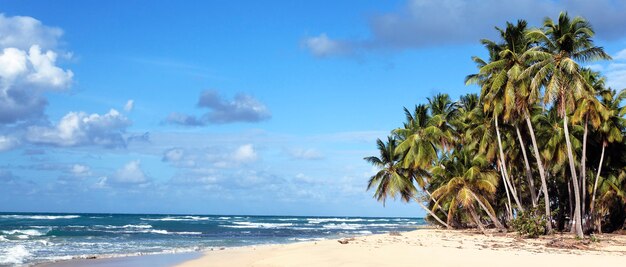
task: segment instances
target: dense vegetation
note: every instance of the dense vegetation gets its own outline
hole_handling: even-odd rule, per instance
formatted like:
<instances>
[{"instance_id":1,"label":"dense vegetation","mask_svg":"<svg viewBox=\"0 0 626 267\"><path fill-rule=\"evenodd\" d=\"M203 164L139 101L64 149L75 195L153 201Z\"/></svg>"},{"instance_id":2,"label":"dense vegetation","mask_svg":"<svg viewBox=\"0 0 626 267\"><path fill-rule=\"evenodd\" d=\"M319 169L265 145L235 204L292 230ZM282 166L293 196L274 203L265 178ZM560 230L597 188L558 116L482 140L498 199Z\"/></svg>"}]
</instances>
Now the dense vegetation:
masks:
<instances>
[{"instance_id":1,"label":"dense vegetation","mask_svg":"<svg viewBox=\"0 0 626 267\"><path fill-rule=\"evenodd\" d=\"M369 179L368 188L375 190L374 197L383 203L389 197L416 202L428 212L428 220L449 228L477 227L482 230L489 225L504 231L511 227L543 234L555 231L571 231L581 238L584 233L613 231L626 228L626 108L623 104L626 90L617 91L605 86L605 77L580 65L597 60L610 60L609 56L593 42L594 31L586 20L580 17L570 18L567 13L561 13L556 21L546 18L541 29L530 29L524 20L506 24L505 29L497 28L500 40L480 40L489 53L489 59L472 58L478 68L477 73L466 77L466 83L479 85L481 93L464 95L454 102L447 94L438 94L411 109L404 108L406 120L402 126L392 131L387 140L376 140L380 155L364 158L380 171Z\"/></svg>"}]
</instances>

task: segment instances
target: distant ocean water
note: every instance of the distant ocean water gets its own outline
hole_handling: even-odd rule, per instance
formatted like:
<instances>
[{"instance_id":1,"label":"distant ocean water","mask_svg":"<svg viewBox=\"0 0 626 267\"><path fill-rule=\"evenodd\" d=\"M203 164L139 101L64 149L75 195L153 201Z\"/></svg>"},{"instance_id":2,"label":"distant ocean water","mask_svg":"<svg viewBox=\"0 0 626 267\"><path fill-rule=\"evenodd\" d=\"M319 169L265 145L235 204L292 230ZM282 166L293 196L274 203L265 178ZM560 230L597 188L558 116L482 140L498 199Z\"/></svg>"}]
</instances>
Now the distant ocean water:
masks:
<instances>
[{"instance_id":1,"label":"distant ocean water","mask_svg":"<svg viewBox=\"0 0 626 267\"><path fill-rule=\"evenodd\" d=\"M19 266L77 258L97 257L115 257L150 254L199 251L213 248L243 246L261 244L274 244L325 239L349 236L413 230L418 226L426 223L420 218L399 218L286 216L220 216L198 215L95 214L0 213L0 266Z\"/></svg>"}]
</instances>

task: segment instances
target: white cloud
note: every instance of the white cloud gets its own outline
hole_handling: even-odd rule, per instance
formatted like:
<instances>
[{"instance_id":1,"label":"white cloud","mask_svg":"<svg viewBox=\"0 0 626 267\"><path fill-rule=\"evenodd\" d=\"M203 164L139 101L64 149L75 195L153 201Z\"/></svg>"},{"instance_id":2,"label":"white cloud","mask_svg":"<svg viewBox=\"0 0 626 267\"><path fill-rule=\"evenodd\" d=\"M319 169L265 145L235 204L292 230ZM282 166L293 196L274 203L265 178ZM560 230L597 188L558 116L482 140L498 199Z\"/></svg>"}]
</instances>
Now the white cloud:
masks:
<instances>
[{"instance_id":1,"label":"white cloud","mask_svg":"<svg viewBox=\"0 0 626 267\"><path fill-rule=\"evenodd\" d=\"M130 99L131 100L128 100L124 106L124 111L129 112L131 112L133 110L134 106L134 100Z\"/></svg>"},{"instance_id":2,"label":"white cloud","mask_svg":"<svg viewBox=\"0 0 626 267\"><path fill-rule=\"evenodd\" d=\"M310 37L306 38L303 42L304 47L308 49L314 56L319 57L324 57L343 54L343 53L347 52L347 47L342 42L330 39L324 32L318 36Z\"/></svg>"},{"instance_id":3,"label":"white cloud","mask_svg":"<svg viewBox=\"0 0 626 267\"><path fill-rule=\"evenodd\" d=\"M129 162L123 167L117 171L113 177L112 181L116 183L127 184L140 184L148 182L148 177L141 168L140 160L135 160Z\"/></svg>"},{"instance_id":4,"label":"white cloud","mask_svg":"<svg viewBox=\"0 0 626 267\"><path fill-rule=\"evenodd\" d=\"M0 152L9 150L19 145L19 141L17 138L9 136L1 135L0 136Z\"/></svg>"},{"instance_id":5,"label":"white cloud","mask_svg":"<svg viewBox=\"0 0 626 267\"><path fill-rule=\"evenodd\" d=\"M56 126L32 126L27 129L26 137L29 142L60 146L98 145L108 147L123 147L126 143L122 135L126 128L131 125L130 120L113 108L109 112L103 115L97 114L88 114L84 112L71 112L64 116Z\"/></svg>"},{"instance_id":6,"label":"white cloud","mask_svg":"<svg viewBox=\"0 0 626 267\"><path fill-rule=\"evenodd\" d=\"M626 60L626 49L624 49L616 53L613 57L614 60Z\"/></svg>"},{"instance_id":7,"label":"white cloud","mask_svg":"<svg viewBox=\"0 0 626 267\"><path fill-rule=\"evenodd\" d=\"M310 160L316 160L323 159L323 155L318 151L314 149L307 149L295 148L297 149L292 149L288 151L289 155L293 158L295 159Z\"/></svg>"},{"instance_id":8,"label":"white cloud","mask_svg":"<svg viewBox=\"0 0 626 267\"><path fill-rule=\"evenodd\" d=\"M79 164L75 164L73 165L72 165L69 171L71 174L77 177L83 177L92 175L92 173L90 167L85 165Z\"/></svg>"},{"instance_id":9,"label":"white cloud","mask_svg":"<svg viewBox=\"0 0 626 267\"><path fill-rule=\"evenodd\" d=\"M524 0L512 1L490 0L475 1L467 0L406 0L404 4L398 9L383 13L375 14L368 18L369 34L362 39L331 39L324 33L316 37L309 38L305 41L305 45L314 56L323 57L359 51L386 50L402 50L445 45L470 44L477 44L481 38L496 38L497 34L493 27L498 26L502 27L507 20L513 22L519 19L526 19L531 26L540 26L545 17L556 18L560 11L568 11L571 16L582 16L589 20L596 31L598 39L618 39L626 36L622 28L615 25L626 25L626 2L611 0L558 0L554 1L536 0Z\"/></svg>"},{"instance_id":10,"label":"white cloud","mask_svg":"<svg viewBox=\"0 0 626 267\"><path fill-rule=\"evenodd\" d=\"M252 162L256 160L257 160L257 154L252 144L246 144L241 146L236 149L233 155L233 159L237 161L243 163Z\"/></svg>"},{"instance_id":11,"label":"white cloud","mask_svg":"<svg viewBox=\"0 0 626 267\"><path fill-rule=\"evenodd\" d=\"M41 117L47 102L42 93L49 91L62 90L69 88L72 84L73 74L72 70L65 70L56 65L59 52L54 50L62 33L60 29L43 26L39 21L29 17L7 17L0 13L0 123L12 123L33 118Z\"/></svg>"},{"instance_id":12,"label":"white cloud","mask_svg":"<svg viewBox=\"0 0 626 267\"><path fill-rule=\"evenodd\" d=\"M31 17L19 16L8 17L3 14L0 14L0 39L0 47L13 47L24 50L28 49L35 44L48 49L55 48L64 32L60 28L45 26L38 20Z\"/></svg>"},{"instance_id":13,"label":"white cloud","mask_svg":"<svg viewBox=\"0 0 626 267\"><path fill-rule=\"evenodd\" d=\"M607 78L607 85L615 89L620 90L626 87L626 49L623 49L615 54L613 57L614 60L609 63L605 70L605 74Z\"/></svg>"}]
</instances>

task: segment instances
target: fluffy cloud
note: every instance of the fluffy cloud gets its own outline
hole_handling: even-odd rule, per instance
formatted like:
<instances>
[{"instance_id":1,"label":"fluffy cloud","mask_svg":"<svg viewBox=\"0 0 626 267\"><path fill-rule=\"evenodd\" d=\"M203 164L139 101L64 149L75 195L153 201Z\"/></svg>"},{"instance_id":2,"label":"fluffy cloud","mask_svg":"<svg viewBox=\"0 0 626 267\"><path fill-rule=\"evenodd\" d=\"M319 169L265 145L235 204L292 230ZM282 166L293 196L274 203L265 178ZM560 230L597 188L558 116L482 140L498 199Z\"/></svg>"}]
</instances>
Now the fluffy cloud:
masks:
<instances>
[{"instance_id":1,"label":"fluffy cloud","mask_svg":"<svg viewBox=\"0 0 626 267\"><path fill-rule=\"evenodd\" d=\"M233 159L237 161L237 162L246 163L255 161L258 157L253 145L251 144L246 144L241 146L236 149L233 155Z\"/></svg>"},{"instance_id":2,"label":"fluffy cloud","mask_svg":"<svg viewBox=\"0 0 626 267\"><path fill-rule=\"evenodd\" d=\"M607 85L613 89L620 90L626 87L626 49L622 49L624 50L619 51L612 56L613 60L602 64L595 64L585 66L593 70L601 72L607 77Z\"/></svg>"},{"instance_id":3,"label":"fluffy cloud","mask_svg":"<svg viewBox=\"0 0 626 267\"><path fill-rule=\"evenodd\" d=\"M48 48L53 48L57 46L59 39L63 34L63 32L60 28L45 26L39 21L31 17L21 16L6 17L4 14L0 14L0 41L0 47L14 47L20 49L28 49L34 44L40 45L41 47Z\"/></svg>"},{"instance_id":4,"label":"fluffy cloud","mask_svg":"<svg viewBox=\"0 0 626 267\"><path fill-rule=\"evenodd\" d=\"M590 1L582 0L559 0L555 1L533 0L509 1L489 0L481 1L459 0L408 0L400 9L390 12L373 16L369 20L370 37L364 40L335 40L327 38L325 34L306 39L314 45L306 46L313 55L318 56L338 55L362 50L383 49L401 50L431 46L453 44L477 44L480 38L494 38L496 33L492 27L502 25L507 21L514 21L518 19L525 19L534 25L539 25L544 17L549 16L555 18L561 10L568 11L572 16L581 15L590 21L598 34L599 38L608 39L622 38L626 35L623 30L615 25L626 25L626 16L622 16L626 10L626 2L609 0Z\"/></svg>"},{"instance_id":5,"label":"fluffy cloud","mask_svg":"<svg viewBox=\"0 0 626 267\"><path fill-rule=\"evenodd\" d=\"M344 54L348 52L349 48L348 44L343 43L339 41L330 39L324 32L318 36L310 37L303 39L303 46L311 52L314 56L319 57L324 57Z\"/></svg>"},{"instance_id":6,"label":"fluffy cloud","mask_svg":"<svg viewBox=\"0 0 626 267\"><path fill-rule=\"evenodd\" d=\"M142 184L148 182L149 178L141 168L140 160L135 160L129 162L115 173L113 177L112 182L122 184Z\"/></svg>"},{"instance_id":7,"label":"fluffy cloud","mask_svg":"<svg viewBox=\"0 0 626 267\"><path fill-rule=\"evenodd\" d=\"M69 173L76 177L83 177L90 176L92 175L91 168L88 166L80 164L73 164L69 169Z\"/></svg>"},{"instance_id":8,"label":"fluffy cloud","mask_svg":"<svg viewBox=\"0 0 626 267\"><path fill-rule=\"evenodd\" d=\"M127 144L122 135L127 127L132 124L129 119L112 108L109 112L103 115L97 114L89 114L82 112L70 112L61 119L57 125L51 126L31 126L27 128L26 139L33 143L44 144L56 146L66 146L97 145L107 147L123 147Z\"/></svg>"},{"instance_id":9,"label":"fluffy cloud","mask_svg":"<svg viewBox=\"0 0 626 267\"><path fill-rule=\"evenodd\" d=\"M19 145L19 141L17 138L9 136L0 135L0 152L4 151L9 150Z\"/></svg>"},{"instance_id":10,"label":"fluffy cloud","mask_svg":"<svg viewBox=\"0 0 626 267\"><path fill-rule=\"evenodd\" d=\"M0 13L0 124L6 124L42 116L47 102L43 95L45 91L63 90L69 88L72 82L73 74L71 70L65 70L57 66L58 51L54 50L62 33L61 29L43 26L39 21L29 17L7 17Z\"/></svg>"},{"instance_id":11,"label":"fluffy cloud","mask_svg":"<svg viewBox=\"0 0 626 267\"><path fill-rule=\"evenodd\" d=\"M288 150L288 155L294 159L311 160L316 160L323 159L323 155L318 151L314 149L306 149L296 148L298 149L294 149Z\"/></svg>"},{"instance_id":12,"label":"fluffy cloud","mask_svg":"<svg viewBox=\"0 0 626 267\"><path fill-rule=\"evenodd\" d=\"M228 100L221 97L216 91L209 90L202 93L198 101L197 106L203 108L208 108L210 111L198 118L192 115L188 115L174 112L169 115L164 121L168 123L189 126L199 126L209 124L221 124L239 122L257 122L270 119L271 114L268 108L262 103L250 95L244 94L236 94L233 100Z\"/></svg>"}]
</instances>

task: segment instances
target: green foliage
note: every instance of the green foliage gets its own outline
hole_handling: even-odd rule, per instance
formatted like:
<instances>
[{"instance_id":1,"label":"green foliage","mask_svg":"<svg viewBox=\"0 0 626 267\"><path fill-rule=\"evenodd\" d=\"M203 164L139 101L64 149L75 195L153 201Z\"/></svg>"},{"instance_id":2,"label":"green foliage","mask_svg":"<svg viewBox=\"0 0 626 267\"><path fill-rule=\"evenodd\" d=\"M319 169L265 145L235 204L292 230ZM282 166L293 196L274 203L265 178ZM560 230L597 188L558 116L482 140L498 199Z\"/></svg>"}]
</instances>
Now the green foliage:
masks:
<instances>
[{"instance_id":1,"label":"green foliage","mask_svg":"<svg viewBox=\"0 0 626 267\"><path fill-rule=\"evenodd\" d=\"M456 101L446 94L438 94L415 106L414 110L404 109L405 122L391 132L386 142L377 140L380 157L365 157L379 171L369 179L368 189L375 189L374 197L384 203L387 198L399 198L404 201L416 200L439 224L451 227L466 227L490 220L497 228L504 230L502 223L512 225L522 236L535 237L557 230L565 231L572 220L576 220L578 238L585 232L615 231L626 225L626 126L626 89L618 91L607 87L608 82L602 74L581 67L594 60L610 59L603 49L593 43L593 29L585 19L561 13L556 21L546 17L543 27L530 29L523 19L497 29L500 37L496 41L481 40L489 55L486 59L472 57L479 73L466 76L466 83L480 86L480 93L462 96ZM581 224L583 218L597 218L595 225ZM543 199L541 212L534 208ZM415 198L421 190L426 198Z\"/></svg>"},{"instance_id":2,"label":"green foliage","mask_svg":"<svg viewBox=\"0 0 626 267\"><path fill-rule=\"evenodd\" d=\"M525 236L531 238L537 238L538 236L547 234L547 221L545 217L541 215L537 215L537 211L535 207L519 213L517 218L512 221L513 227L521 236Z\"/></svg>"}]
</instances>

